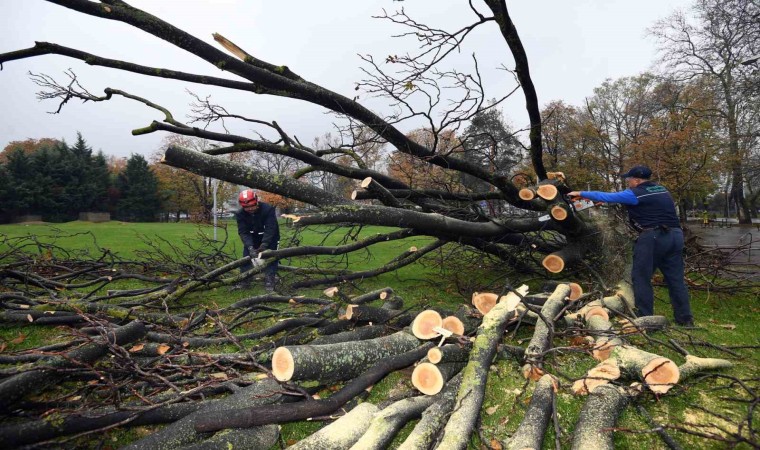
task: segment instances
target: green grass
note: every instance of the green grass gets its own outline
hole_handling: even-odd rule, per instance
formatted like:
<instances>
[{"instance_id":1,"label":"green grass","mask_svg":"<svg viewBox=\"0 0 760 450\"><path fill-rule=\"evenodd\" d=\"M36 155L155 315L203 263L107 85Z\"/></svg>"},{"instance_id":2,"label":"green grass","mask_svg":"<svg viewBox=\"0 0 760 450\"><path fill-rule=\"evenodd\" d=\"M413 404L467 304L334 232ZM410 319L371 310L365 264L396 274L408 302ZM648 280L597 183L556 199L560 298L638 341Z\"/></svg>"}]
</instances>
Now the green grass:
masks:
<instances>
[{"instance_id":1,"label":"green grass","mask_svg":"<svg viewBox=\"0 0 760 450\"><path fill-rule=\"evenodd\" d=\"M210 238L213 231L211 227L188 224L127 224L116 222L98 224L73 222L54 225L0 225L0 234L13 238L32 234L43 242L49 242L56 234L79 235L57 239L55 244L68 249L88 249L97 255L96 244L126 258L136 258L154 242L165 249L171 244L182 248L184 240L195 246L204 244L198 233ZM463 271L452 261L447 272L441 272L436 260L428 259L421 263L340 288L351 295L390 285L405 301L405 307L435 305L453 308L467 300L466 295L458 293L452 279L468 279L474 287L489 285L496 275L479 269ZM709 427L725 423L697 409L693 405L703 405L737 422L747 415L748 404L726 400L720 397L747 397L736 384L725 378L695 378L679 385L669 394L657 399L647 393L639 400L656 422L673 424L696 423ZM730 346L760 346L757 329L760 306L757 295L749 293L738 295L708 293L700 290L692 290L692 306L699 329L688 332L694 341ZM482 417L482 437L506 441L522 420L533 386L523 381L518 364L512 360L499 360L492 366ZM571 378L580 376L597 363L587 354L567 352L555 355L547 361L550 372L560 374L562 388L557 398L562 449L571 447L573 429L584 399L567 393ZM739 356L733 357L709 347L688 344L690 338L677 329L652 334L652 338L665 342L670 338L679 339L694 355L730 359L736 364L726 375L742 379L755 378L760 371L760 352L751 348L735 350ZM430 242L430 238L416 237L372 246L371 251L345 257L320 258L321 263L330 262L340 268L361 270L382 264L413 245L421 247ZM68 339L63 328L0 324L0 339L8 345L6 352L30 348ZM182 300L183 304L223 306L262 291L229 292L224 288L190 294ZM338 245L340 237L325 226L294 234L294 230L283 226L282 246L286 246L294 236L304 245ZM654 433L629 433L622 431L616 434L616 448L648 450L666 448ZM375 386L367 401L379 403L400 389L409 388L407 379L402 371L387 377ZM321 426L316 421L285 424L282 430L284 442L294 442L310 434ZM633 406L628 406L617 423L621 430L645 430L650 429ZM684 448L723 448L721 444L670 430ZM121 445L144 435L146 428L109 432L107 444ZM661 345L649 344L642 338L635 338L632 343L645 349L672 358L678 365L685 360L681 355ZM665 288L657 288L656 312L673 319ZM532 327L524 327L514 336L508 335L503 342L524 346L532 333ZM232 232L224 248L234 254L240 254L240 245L233 224L227 228ZM356 238L391 231L381 227L363 227ZM277 319L272 318L237 330L241 332L269 325ZM136 288L140 282L124 281L108 288ZM551 425L544 444L544 448L553 448L554 432ZM293 259L282 263L292 265L310 265L311 259ZM322 295L320 287L304 291L306 295ZM212 351L235 351L231 346L219 346ZM471 448L478 448L478 438L474 438ZM755 412L754 423L760 422L760 417ZM412 430L409 424L402 434ZM566 342L555 342L559 345L570 345ZM9 342L18 338L17 345Z\"/></svg>"}]
</instances>

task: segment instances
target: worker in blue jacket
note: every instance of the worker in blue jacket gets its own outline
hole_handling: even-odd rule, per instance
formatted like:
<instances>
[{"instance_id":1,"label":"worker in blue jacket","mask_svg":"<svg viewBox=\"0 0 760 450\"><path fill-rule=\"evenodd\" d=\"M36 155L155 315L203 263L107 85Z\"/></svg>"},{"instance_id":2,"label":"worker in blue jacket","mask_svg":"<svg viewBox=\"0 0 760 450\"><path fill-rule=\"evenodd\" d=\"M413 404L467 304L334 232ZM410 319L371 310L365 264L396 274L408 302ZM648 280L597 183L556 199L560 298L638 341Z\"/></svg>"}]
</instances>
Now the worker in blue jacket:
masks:
<instances>
[{"instance_id":1,"label":"worker in blue jacket","mask_svg":"<svg viewBox=\"0 0 760 450\"><path fill-rule=\"evenodd\" d=\"M652 171L645 165L636 165L624 174L628 187L625 191L611 193L595 191L574 191L567 194L572 197L580 197L599 202L618 203L626 206L630 223L639 234L634 246L632 273L632 281L636 307L640 316L654 315L654 297L651 279L655 269L660 269L667 285L676 323L683 326L693 326L693 318L690 306L689 294L684 279L684 263L683 259L684 237L676 211L673 198L665 187L650 181Z\"/></svg>"},{"instance_id":2,"label":"worker in blue jacket","mask_svg":"<svg viewBox=\"0 0 760 450\"><path fill-rule=\"evenodd\" d=\"M264 262L261 258L261 253L267 250L278 250L280 236L279 227L276 216L276 207L261 201L253 190L248 189L240 192L238 200L241 207L235 214L239 236L243 244L243 256L251 256L251 260L241 267L242 272L252 270L254 266L263 266ZM275 287L278 261L274 260L263 269L265 276L265 289L271 293ZM242 288L250 287L247 281L237 287Z\"/></svg>"}]
</instances>

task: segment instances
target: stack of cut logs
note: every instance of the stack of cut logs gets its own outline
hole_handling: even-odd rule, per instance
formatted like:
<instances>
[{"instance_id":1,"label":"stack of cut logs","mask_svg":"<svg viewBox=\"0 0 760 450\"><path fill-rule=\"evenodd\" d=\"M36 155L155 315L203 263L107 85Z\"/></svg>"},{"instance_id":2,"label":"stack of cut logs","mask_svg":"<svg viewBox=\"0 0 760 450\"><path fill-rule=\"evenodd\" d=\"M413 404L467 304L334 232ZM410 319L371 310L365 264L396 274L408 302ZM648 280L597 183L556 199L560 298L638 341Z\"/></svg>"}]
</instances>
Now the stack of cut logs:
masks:
<instances>
[{"instance_id":1,"label":"stack of cut logs","mask_svg":"<svg viewBox=\"0 0 760 450\"><path fill-rule=\"evenodd\" d=\"M335 422L297 444L294 448L384 448L407 421L423 416L401 448L408 449L435 447L465 449L480 414L489 368L496 354L509 353L522 361L524 377L538 382L523 422L507 444L507 448L540 448L559 381L544 371L543 360L556 329L574 327L584 330L589 353L601 362L571 386L576 395L593 394L584 407L576 426L573 449L612 448L612 430L619 414L631 398L648 389L657 394L665 394L681 379L701 371L731 366L728 361L687 357L687 362L680 367L670 359L638 349L626 343L626 335L661 329L669 325L663 316L635 317L632 313L632 293L628 283L620 283L613 295L590 301L577 283L550 283L551 292L529 295L527 286L522 286L501 296L493 293L474 293L471 302L475 309L465 305L455 312L428 309L412 316L399 309L401 304L390 301L380 308L351 303L346 309L345 318L372 324L398 319L405 328L392 334L359 341L278 347L272 357L272 372L279 381L317 380L327 382L355 379L378 367L379 362L390 361L415 352L421 356L411 375L411 382L424 396L404 399L382 409L364 402ZM535 325L534 335L526 349L499 345L506 327L518 321ZM621 326L616 330L609 318L618 316ZM200 427L204 432L223 426Z\"/></svg>"}]
</instances>

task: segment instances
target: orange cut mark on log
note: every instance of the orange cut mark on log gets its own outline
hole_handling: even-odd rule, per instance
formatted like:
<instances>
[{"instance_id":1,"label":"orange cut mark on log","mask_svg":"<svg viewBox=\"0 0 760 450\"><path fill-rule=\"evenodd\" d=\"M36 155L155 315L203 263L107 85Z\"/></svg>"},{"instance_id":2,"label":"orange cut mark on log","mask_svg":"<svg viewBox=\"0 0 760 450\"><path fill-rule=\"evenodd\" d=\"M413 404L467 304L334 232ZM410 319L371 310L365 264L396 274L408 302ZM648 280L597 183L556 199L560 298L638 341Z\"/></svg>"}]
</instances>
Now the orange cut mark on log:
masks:
<instances>
[{"instance_id":1,"label":"orange cut mark on log","mask_svg":"<svg viewBox=\"0 0 760 450\"><path fill-rule=\"evenodd\" d=\"M551 208L550 213L551 215L555 220L562 221L566 220L569 216L568 211L564 208L560 206L556 205Z\"/></svg>"},{"instance_id":2,"label":"orange cut mark on log","mask_svg":"<svg viewBox=\"0 0 760 450\"><path fill-rule=\"evenodd\" d=\"M519 191L518 195L522 200L527 201L533 200L535 197L535 193L532 189L526 188L524 188Z\"/></svg>"},{"instance_id":3,"label":"orange cut mark on log","mask_svg":"<svg viewBox=\"0 0 760 450\"><path fill-rule=\"evenodd\" d=\"M556 198L558 194L557 188L553 185L549 184L541 185L536 189L537 195L545 200L552 200Z\"/></svg>"},{"instance_id":4,"label":"orange cut mark on log","mask_svg":"<svg viewBox=\"0 0 760 450\"><path fill-rule=\"evenodd\" d=\"M443 326L442 325L443 320L438 312L433 310L425 310L418 314L415 318L412 324L412 331L415 337L419 339L430 339L440 336L434 329L434 328Z\"/></svg>"},{"instance_id":5,"label":"orange cut mark on log","mask_svg":"<svg viewBox=\"0 0 760 450\"><path fill-rule=\"evenodd\" d=\"M279 347L274 351L272 359L272 372L276 379L280 381L289 381L292 377L294 373L294 360L291 352L285 347Z\"/></svg>"},{"instance_id":6,"label":"orange cut mark on log","mask_svg":"<svg viewBox=\"0 0 760 450\"><path fill-rule=\"evenodd\" d=\"M411 379L413 385L422 393L428 395L434 395L440 392L445 383L443 376L437 366L431 363L426 362L418 365L413 371Z\"/></svg>"},{"instance_id":7,"label":"orange cut mark on log","mask_svg":"<svg viewBox=\"0 0 760 450\"><path fill-rule=\"evenodd\" d=\"M642 368L641 373L644 380L647 384L650 390L656 393L661 394L667 393L679 380L680 376L680 372L677 365L668 358L658 357L651 361Z\"/></svg>"},{"instance_id":8,"label":"orange cut mark on log","mask_svg":"<svg viewBox=\"0 0 760 450\"><path fill-rule=\"evenodd\" d=\"M472 303L475 308L484 315L488 313L496 304L498 300L498 295L493 293L479 293L472 296Z\"/></svg>"},{"instance_id":9,"label":"orange cut mark on log","mask_svg":"<svg viewBox=\"0 0 760 450\"><path fill-rule=\"evenodd\" d=\"M445 329L450 331L455 334L459 335L463 335L465 331L464 325L460 319L455 316L449 316L444 318L442 322L442 327Z\"/></svg>"},{"instance_id":10,"label":"orange cut mark on log","mask_svg":"<svg viewBox=\"0 0 760 450\"><path fill-rule=\"evenodd\" d=\"M554 254L550 254L543 259L542 264L546 270L552 273L559 273L563 270L565 265L564 261L561 257Z\"/></svg>"}]
</instances>

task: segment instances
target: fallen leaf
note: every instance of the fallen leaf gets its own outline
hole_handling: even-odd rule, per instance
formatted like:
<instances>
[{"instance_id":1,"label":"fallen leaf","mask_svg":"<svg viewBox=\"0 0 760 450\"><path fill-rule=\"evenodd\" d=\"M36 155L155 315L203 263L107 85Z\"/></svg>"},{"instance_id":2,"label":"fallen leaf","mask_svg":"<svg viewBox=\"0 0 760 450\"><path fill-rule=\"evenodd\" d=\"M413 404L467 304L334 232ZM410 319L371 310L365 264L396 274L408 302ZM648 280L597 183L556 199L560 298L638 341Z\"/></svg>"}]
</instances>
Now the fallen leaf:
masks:
<instances>
[{"instance_id":1,"label":"fallen leaf","mask_svg":"<svg viewBox=\"0 0 760 450\"><path fill-rule=\"evenodd\" d=\"M492 415L498 410L498 406L493 406L488 408L484 411L489 415Z\"/></svg>"},{"instance_id":2,"label":"fallen leaf","mask_svg":"<svg viewBox=\"0 0 760 450\"><path fill-rule=\"evenodd\" d=\"M139 344L135 345L129 349L129 352L137 352L143 349L145 345L146 344Z\"/></svg>"},{"instance_id":3,"label":"fallen leaf","mask_svg":"<svg viewBox=\"0 0 760 450\"><path fill-rule=\"evenodd\" d=\"M17 337L10 341L11 343L12 344L17 345L23 343L27 336L26 334L20 333Z\"/></svg>"},{"instance_id":4,"label":"fallen leaf","mask_svg":"<svg viewBox=\"0 0 760 450\"><path fill-rule=\"evenodd\" d=\"M2 343L0 343L0 353L1 353L7 348L7 344L4 342Z\"/></svg>"},{"instance_id":5,"label":"fallen leaf","mask_svg":"<svg viewBox=\"0 0 760 450\"><path fill-rule=\"evenodd\" d=\"M496 439L492 439L490 442L490 449L495 450L502 450L503 448L502 444L497 440Z\"/></svg>"},{"instance_id":6,"label":"fallen leaf","mask_svg":"<svg viewBox=\"0 0 760 450\"><path fill-rule=\"evenodd\" d=\"M736 329L736 325L732 324L721 324L719 326L725 329L732 330Z\"/></svg>"}]
</instances>

